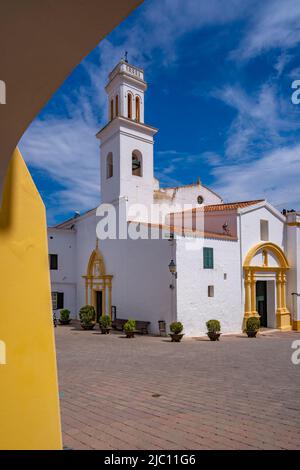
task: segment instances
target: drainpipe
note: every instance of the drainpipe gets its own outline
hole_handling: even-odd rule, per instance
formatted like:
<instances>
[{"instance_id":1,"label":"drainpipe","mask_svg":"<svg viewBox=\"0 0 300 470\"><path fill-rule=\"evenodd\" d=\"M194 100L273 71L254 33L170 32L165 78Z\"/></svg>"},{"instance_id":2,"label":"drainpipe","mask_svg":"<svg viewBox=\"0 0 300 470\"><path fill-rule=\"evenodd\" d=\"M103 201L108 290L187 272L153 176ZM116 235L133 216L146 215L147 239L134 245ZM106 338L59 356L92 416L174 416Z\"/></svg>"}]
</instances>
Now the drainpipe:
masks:
<instances>
[{"instance_id":1,"label":"drainpipe","mask_svg":"<svg viewBox=\"0 0 300 470\"><path fill-rule=\"evenodd\" d=\"M177 308L178 303L177 300L177 270L176 273L174 277L174 283L175 287L174 292L174 299L175 303L174 310L174 317L175 315L174 321L178 321ZM175 262L177 266L177 254L176 250L177 242L175 236L174 238L174 242L173 249L175 261ZM178 270L178 267L177 268Z\"/></svg>"},{"instance_id":2,"label":"drainpipe","mask_svg":"<svg viewBox=\"0 0 300 470\"><path fill-rule=\"evenodd\" d=\"M172 282L169 287L170 287L171 295L171 322L173 322L177 321L177 269L176 272L172 274ZM173 260L177 265L176 254L176 242L175 235L173 235L173 237L168 241L170 241L171 249L171 260Z\"/></svg>"}]
</instances>

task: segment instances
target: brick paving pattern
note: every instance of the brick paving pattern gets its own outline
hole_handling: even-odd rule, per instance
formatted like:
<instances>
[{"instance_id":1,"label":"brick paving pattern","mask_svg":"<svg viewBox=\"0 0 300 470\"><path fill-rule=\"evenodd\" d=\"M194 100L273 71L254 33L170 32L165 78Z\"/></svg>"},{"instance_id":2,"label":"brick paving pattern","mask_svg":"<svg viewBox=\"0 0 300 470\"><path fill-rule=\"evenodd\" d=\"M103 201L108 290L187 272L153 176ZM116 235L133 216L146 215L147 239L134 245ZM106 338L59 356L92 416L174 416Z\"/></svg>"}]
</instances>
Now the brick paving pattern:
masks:
<instances>
[{"instance_id":1,"label":"brick paving pattern","mask_svg":"<svg viewBox=\"0 0 300 470\"><path fill-rule=\"evenodd\" d=\"M138 336L134 339L126 339L120 332L102 336L99 330L81 331L75 326L59 327L55 328L58 362L64 446L74 449L130 450L135 449L155 450L188 449L300 449L300 367L291 363L291 342L296 339L300 340L300 334L295 332L275 332L260 335L257 339L249 339L241 335L222 337L220 342L210 342L204 338L186 339L181 343L171 343L168 338Z\"/></svg>"}]
</instances>

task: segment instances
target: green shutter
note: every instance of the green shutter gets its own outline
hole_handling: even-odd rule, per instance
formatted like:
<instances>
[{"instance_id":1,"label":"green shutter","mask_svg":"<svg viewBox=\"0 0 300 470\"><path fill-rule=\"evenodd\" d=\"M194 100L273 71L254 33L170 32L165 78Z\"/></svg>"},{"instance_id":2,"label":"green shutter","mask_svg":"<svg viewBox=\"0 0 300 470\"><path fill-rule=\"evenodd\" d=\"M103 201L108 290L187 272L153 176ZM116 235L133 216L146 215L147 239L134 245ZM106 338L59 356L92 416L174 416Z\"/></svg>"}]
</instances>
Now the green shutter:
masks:
<instances>
[{"instance_id":1,"label":"green shutter","mask_svg":"<svg viewBox=\"0 0 300 470\"><path fill-rule=\"evenodd\" d=\"M214 261L213 252L213 248L209 248L205 247L203 249L203 265L204 269L213 269L214 267Z\"/></svg>"}]
</instances>

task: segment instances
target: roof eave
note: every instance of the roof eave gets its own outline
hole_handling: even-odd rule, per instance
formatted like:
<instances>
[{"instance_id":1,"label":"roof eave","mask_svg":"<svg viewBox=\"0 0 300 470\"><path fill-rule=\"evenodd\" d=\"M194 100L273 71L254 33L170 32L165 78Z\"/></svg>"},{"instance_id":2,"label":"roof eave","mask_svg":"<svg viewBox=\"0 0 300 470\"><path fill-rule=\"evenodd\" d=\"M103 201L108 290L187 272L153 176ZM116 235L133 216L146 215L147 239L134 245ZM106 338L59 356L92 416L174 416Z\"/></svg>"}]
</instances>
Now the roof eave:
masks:
<instances>
[{"instance_id":1,"label":"roof eave","mask_svg":"<svg viewBox=\"0 0 300 470\"><path fill-rule=\"evenodd\" d=\"M260 203L250 206L238 209L238 213L242 215L246 214L259 209L263 207L265 207L275 216L283 222L287 221L286 220L286 217L277 209L268 202L268 201L265 200Z\"/></svg>"}]
</instances>

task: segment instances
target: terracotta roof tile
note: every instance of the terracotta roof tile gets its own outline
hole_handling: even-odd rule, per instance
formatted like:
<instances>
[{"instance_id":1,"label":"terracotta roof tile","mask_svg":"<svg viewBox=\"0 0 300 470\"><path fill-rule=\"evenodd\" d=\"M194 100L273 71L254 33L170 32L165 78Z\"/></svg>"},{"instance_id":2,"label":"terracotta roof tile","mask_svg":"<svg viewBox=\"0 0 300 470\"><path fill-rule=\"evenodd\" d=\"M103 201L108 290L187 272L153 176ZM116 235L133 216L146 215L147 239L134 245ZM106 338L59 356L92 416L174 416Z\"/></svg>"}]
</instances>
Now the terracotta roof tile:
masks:
<instances>
[{"instance_id":1,"label":"terracotta roof tile","mask_svg":"<svg viewBox=\"0 0 300 470\"><path fill-rule=\"evenodd\" d=\"M176 214L192 212L198 211L201 212L211 212L224 211L235 210L257 204L265 201L264 199L260 199L258 200L246 201L227 203L217 204L211 205L207 205L192 209L189 209L185 211L172 213L172 214Z\"/></svg>"},{"instance_id":2,"label":"terracotta roof tile","mask_svg":"<svg viewBox=\"0 0 300 470\"><path fill-rule=\"evenodd\" d=\"M195 230L191 228L182 226L173 226L165 224L160 224L148 222L138 221L131 220L133 221L128 221L128 224L132 224L134 223L138 225L144 225L150 228L154 228L176 234L181 235L191 236L203 238L213 238L233 241L237 241L237 237L229 234L223 234L214 232L204 231Z\"/></svg>"},{"instance_id":3,"label":"terracotta roof tile","mask_svg":"<svg viewBox=\"0 0 300 470\"><path fill-rule=\"evenodd\" d=\"M229 203L218 204L214 205L210 205L204 206L204 211L206 212L219 211L229 210L233 210L246 207L257 204L264 201L263 199L259 199L259 200L246 201Z\"/></svg>"}]
</instances>

